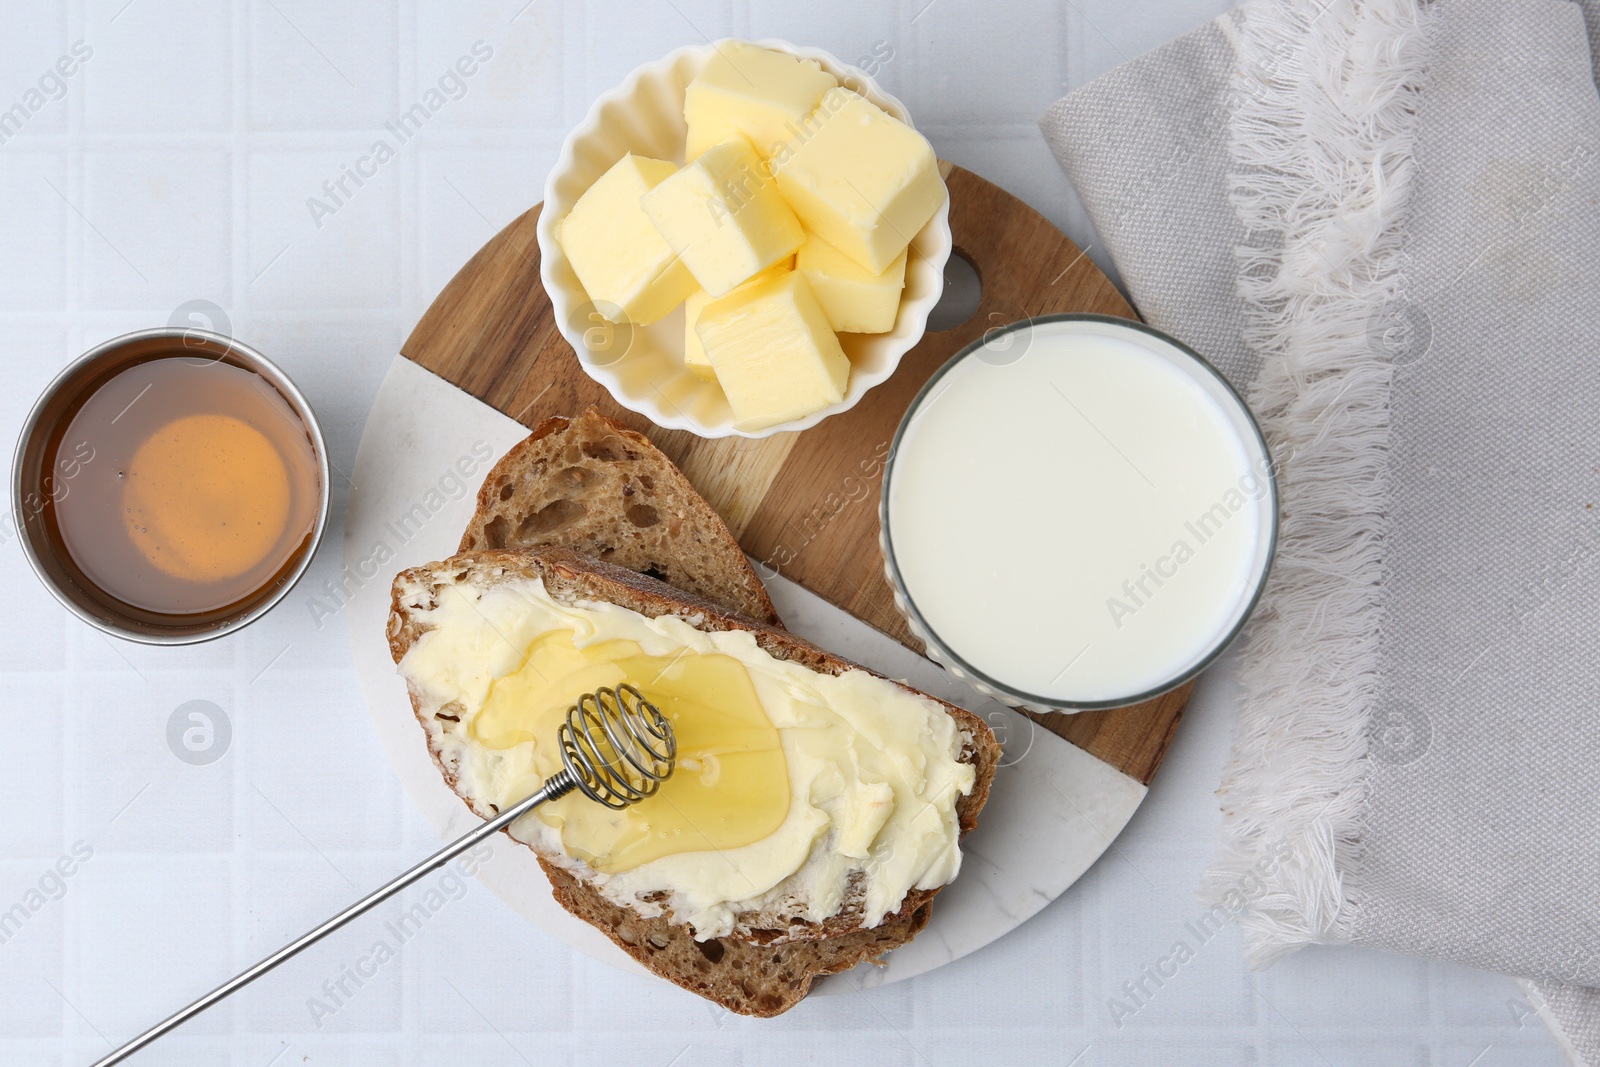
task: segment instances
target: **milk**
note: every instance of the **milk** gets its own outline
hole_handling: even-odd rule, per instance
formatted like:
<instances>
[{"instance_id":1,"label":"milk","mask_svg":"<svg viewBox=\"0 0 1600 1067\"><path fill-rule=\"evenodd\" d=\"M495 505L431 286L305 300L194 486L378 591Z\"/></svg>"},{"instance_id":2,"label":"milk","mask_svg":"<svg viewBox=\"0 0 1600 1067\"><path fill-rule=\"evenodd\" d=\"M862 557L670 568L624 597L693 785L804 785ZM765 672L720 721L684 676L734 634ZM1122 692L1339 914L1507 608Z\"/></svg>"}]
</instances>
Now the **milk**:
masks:
<instances>
[{"instance_id":1,"label":"milk","mask_svg":"<svg viewBox=\"0 0 1600 1067\"><path fill-rule=\"evenodd\" d=\"M999 687L1037 703L1111 706L1162 690L1193 672L1230 639L1255 597L1270 557L1275 507L1265 451L1243 406L1210 370L1167 340L1130 326L1096 319L1039 320L998 336L945 370L914 408L891 457L884 514L893 567L920 623L943 649Z\"/></svg>"}]
</instances>

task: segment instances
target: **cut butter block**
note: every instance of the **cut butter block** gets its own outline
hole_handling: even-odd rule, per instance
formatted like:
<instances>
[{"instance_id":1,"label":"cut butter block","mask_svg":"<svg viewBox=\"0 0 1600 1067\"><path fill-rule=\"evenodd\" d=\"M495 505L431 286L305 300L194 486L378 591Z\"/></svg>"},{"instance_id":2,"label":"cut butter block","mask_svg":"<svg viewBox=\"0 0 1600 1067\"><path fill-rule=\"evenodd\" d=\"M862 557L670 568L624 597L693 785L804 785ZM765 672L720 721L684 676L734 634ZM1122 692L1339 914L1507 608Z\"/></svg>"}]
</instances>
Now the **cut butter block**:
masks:
<instances>
[{"instance_id":1,"label":"cut butter block","mask_svg":"<svg viewBox=\"0 0 1600 1067\"><path fill-rule=\"evenodd\" d=\"M772 157L782 194L806 227L875 274L885 271L941 206L946 194L932 147L923 136L857 94L841 87L828 90L807 125L807 135L791 148Z\"/></svg>"},{"instance_id":2,"label":"cut butter block","mask_svg":"<svg viewBox=\"0 0 1600 1067\"><path fill-rule=\"evenodd\" d=\"M761 155L771 155L777 146L792 139L814 111L824 93L839 83L815 61L805 60L744 42L727 42L717 46L713 56L685 90L684 116L688 125L686 159L692 161L709 148L736 135L744 135Z\"/></svg>"},{"instance_id":3,"label":"cut butter block","mask_svg":"<svg viewBox=\"0 0 1600 1067\"><path fill-rule=\"evenodd\" d=\"M741 136L707 148L698 158L648 191L639 202L659 233L678 254L701 287L714 297L726 295L736 286L797 251L805 234L759 157Z\"/></svg>"},{"instance_id":4,"label":"cut butter block","mask_svg":"<svg viewBox=\"0 0 1600 1067\"><path fill-rule=\"evenodd\" d=\"M558 228L557 239L595 309L608 320L646 325L664 317L693 291L695 279L640 207L640 198L676 172L673 163L629 154L617 162L580 197Z\"/></svg>"},{"instance_id":5,"label":"cut butter block","mask_svg":"<svg viewBox=\"0 0 1600 1067\"><path fill-rule=\"evenodd\" d=\"M715 381L716 375L701 343L696 328L700 311L715 298L698 287L690 294L685 303L685 329L684 362L690 372L701 379ZM794 269L794 258L790 257L753 278L734 290L735 293L744 288L757 284L766 277Z\"/></svg>"},{"instance_id":6,"label":"cut butter block","mask_svg":"<svg viewBox=\"0 0 1600 1067\"><path fill-rule=\"evenodd\" d=\"M697 334L730 403L738 428L752 430L802 417L843 399L851 366L808 284L798 270L773 274L705 306L698 315Z\"/></svg>"},{"instance_id":7,"label":"cut butter block","mask_svg":"<svg viewBox=\"0 0 1600 1067\"><path fill-rule=\"evenodd\" d=\"M893 329L905 281L906 251L902 250L885 271L875 274L815 235L810 234L798 253L797 268L805 277L835 332L882 333Z\"/></svg>"},{"instance_id":8,"label":"cut butter block","mask_svg":"<svg viewBox=\"0 0 1600 1067\"><path fill-rule=\"evenodd\" d=\"M715 299L698 286L685 301L685 328L684 361L686 368L696 377L704 380L715 381L716 375L698 335L697 324L701 311Z\"/></svg>"}]
</instances>

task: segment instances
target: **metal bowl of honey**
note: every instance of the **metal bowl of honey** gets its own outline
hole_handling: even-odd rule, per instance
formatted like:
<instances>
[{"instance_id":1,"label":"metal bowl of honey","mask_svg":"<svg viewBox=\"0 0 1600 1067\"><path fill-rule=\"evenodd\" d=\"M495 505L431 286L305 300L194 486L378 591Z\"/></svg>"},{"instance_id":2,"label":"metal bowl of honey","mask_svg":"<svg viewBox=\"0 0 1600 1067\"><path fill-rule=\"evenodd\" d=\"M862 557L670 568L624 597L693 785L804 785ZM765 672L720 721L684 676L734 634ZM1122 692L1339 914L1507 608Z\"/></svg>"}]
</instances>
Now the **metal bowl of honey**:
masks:
<instances>
[{"instance_id":1,"label":"metal bowl of honey","mask_svg":"<svg viewBox=\"0 0 1600 1067\"><path fill-rule=\"evenodd\" d=\"M38 576L61 603L84 621L114 636L151 644L187 644L218 637L254 621L284 597L307 569L325 528L329 502L328 464L322 434L309 403L283 372L259 352L229 337L196 329L162 328L128 334L100 344L70 365L49 386L24 423L14 460L12 509L23 550Z\"/></svg>"}]
</instances>

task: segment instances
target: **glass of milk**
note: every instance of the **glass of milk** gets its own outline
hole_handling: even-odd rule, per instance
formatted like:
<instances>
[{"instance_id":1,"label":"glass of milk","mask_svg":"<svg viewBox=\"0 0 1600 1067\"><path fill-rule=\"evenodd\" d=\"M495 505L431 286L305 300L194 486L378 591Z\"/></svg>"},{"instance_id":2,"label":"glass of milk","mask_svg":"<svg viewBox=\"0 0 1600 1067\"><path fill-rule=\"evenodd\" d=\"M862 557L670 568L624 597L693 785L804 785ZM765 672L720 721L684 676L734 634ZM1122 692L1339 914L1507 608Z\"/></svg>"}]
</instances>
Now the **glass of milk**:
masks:
<instances>
[{"instance_id":1,"label":"glass of milk","mask_svg":"<svg viewBox=\"0 0 1600 1067\"><path fill-rule=\"evenodd\" d=\"M899 427L888 457L881 506L883 552L897 602L933 658L1001 700L1042 710L1078 711L1138 704L1189 681L1229 645L1259 599L1277 541L1278 495L1269 449L1244 402L1216 369L1185 345L1139 322L1090 314L1060 314L1021 321L989 333L951 358L921 389Z\"/></svg>"}]
</instances>

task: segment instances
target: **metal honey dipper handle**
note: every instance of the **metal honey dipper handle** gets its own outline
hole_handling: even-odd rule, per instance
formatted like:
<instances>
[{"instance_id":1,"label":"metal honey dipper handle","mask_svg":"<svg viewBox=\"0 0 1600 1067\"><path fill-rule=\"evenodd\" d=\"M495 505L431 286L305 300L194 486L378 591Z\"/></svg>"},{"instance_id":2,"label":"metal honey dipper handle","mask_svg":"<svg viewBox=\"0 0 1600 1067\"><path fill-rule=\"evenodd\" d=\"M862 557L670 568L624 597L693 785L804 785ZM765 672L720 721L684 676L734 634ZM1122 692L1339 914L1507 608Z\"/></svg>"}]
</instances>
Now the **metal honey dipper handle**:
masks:
<instances>
[{"instance_id":1,"label":"metal honey dipper handle","mask_svg":"<svg viewBox=\"0 0 1600 1067\"><path fill-rule=\"evenodd\" d=\"M626 684L582 696L570 709L558 732L563 769L548 779L538 791L484 823L258 963L99 1060L93 1067L110 1067L185 1022L507 826L541 804L575 791L614 809L622 809L655 793L674 768L676 741L670 722L634 687Z\"/></svg>"}]
</instances>

